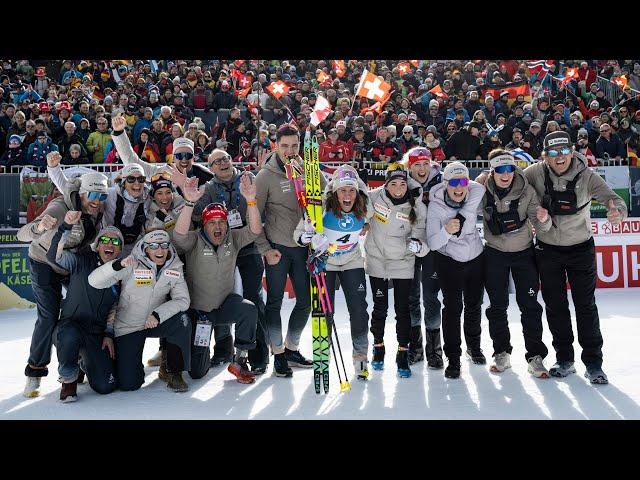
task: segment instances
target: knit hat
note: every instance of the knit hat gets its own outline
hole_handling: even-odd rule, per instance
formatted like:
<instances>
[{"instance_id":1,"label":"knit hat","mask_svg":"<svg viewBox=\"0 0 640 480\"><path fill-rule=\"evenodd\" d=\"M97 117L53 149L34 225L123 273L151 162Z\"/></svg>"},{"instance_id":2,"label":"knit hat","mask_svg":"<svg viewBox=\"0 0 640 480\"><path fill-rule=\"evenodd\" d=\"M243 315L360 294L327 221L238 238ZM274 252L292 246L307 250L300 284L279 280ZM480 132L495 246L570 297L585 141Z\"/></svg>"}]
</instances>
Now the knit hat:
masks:
<instances>
[{"instance_id":1,"label":"knit hat","mask_svg":"<svg viewBox=\"0 0 640 480\"><path fill-rule=\"evenodd\" d=\"M580 128L578 131L578 137L585 136L583 137L588 137L588 131L584 128Z\"/></svg>"},{"instance_id":2,"label":"knit hat","mask_svg":"<svg viewBox=\"0 0 640 480\"><path fill-rule=\"evenodd\" d=\"M124 238L121 232L117 227L113 226L108 226L101 229L96 237L94 241L91 245L91 249L94 251L97 251L97 247L99 242L99 238L104 235L108 235L113 236L114 234L120 239L121 247L124 243Z\"/></svg>"},{"instance_id":3,"label":"knit hat","mask_svg":"<svg viewBox=\"0 0 640 480\"><path fill-rule=\"evenodd\" d=\"M191 151L189 152L194 153L194 142L191 140L185 137L177 137L173 142L173 152L175 152L178 148L182 147L186 147Z\"/></svg>"},{"instance_id":4,"label":"knit hat","mask_svg":"<svg viewBox=\"0 0 640 480\"><path fill-rule=\"evenodd\" d=\"M468 169L465 165L457 161L455 161L448 164L445 168L443 172L443 180L447 181L454 178L469 178L469 173Z\"/></svg>"},{"instance_id":5,"label":"knit hat","mask_svg":"<svg viewBox=\"0 0 640 480\"><path fill-rule=\"evenodd\" d=\"M155 243L170 242L171 240L169 234L164 230L155 230L148 233L143 237L143 243L146 244Z\"/></svg>"},{"instance_id":6,"label":"knit hat","mask_svg":"<svg viewBox=\"0 0 640 480\"><path fill-rule=\"evenodd\" d=\"M104 174L97 172L93 172L84 174L80 177L81 181L79 192L80 194L84 193L91 192L107 193L108 187L108 178Z\"/></svg>"},{"instance_id":7,"label":"knit hat","mask_svg":"<svg viewBox=\"0 0 640 480\"><path fill-rule=\"evenodd\" d=\"M228 214L227 210L223 204L219 203L211 203L202 211L201 218L201 223L204 227L208 221L215 219L223 219L227 222Z\"/></svg>"},{"instance_id":8,"label":"knit hat","mask_svg":"<svg viewBox=\"0 0 640 480\"><path fill-rule=\"evenodd\" d=\"M403 165L396 163L391 163L388 168L385 177L385 186L389 184L392 180L401 180L408 183L408 174L407 170L405 170Z\"/></svg>"},{"instance_id":9,"label":"knit hat","mask_svg":"<svg viewBox=\"0 0 640 480\"><path fill-rule=\"evenodd\" d=\"M416 163L420 161L432 161L432 155L429 149L422 147L418 147L412 149L407 152L408 161L407 162L409 168Z\"/></svg>"},{"instance_id":10,"label":"knit hat","mask_svg":"<svg viewBox=\"0 0 640 480\"><path fill-rule=\"evenodd\" d=\"M21 143L21 137L18 135L14 135L16 134L12 135L11 135L9 139L9 143L16 142L19 144Z\"/></svg>"},{"instance_id":11,"label":"knit hat","mask_svg":"<svg viewBox=\"0 0 640 480\"><path fill-rule=\"evenodd\" d=\"M429 108L435 107L439 107L438 101L434 99L433 99L429 101Z\"/></svg>"},{"instance_id":12,"label":"knit hat","mask_svg":"<svg viewBox=\"0 0 640 480\"><path fill-rule=\"evenodd\" d=\"M569 134L563 131L555 131L550 133L545 136L543 144L543 148L545 151L551 148L560 147L571 147L572 145L571 139Z\"/></svg>"},{"instance_id":13,"label":"knit hat","mask_svg":"<svg viewBox=\"0 0 640 480\"><path fill-rule=\"evenodd\" d=\"M358 175L356 170L352 166L348 165L343 165L338 167L334 173L332 179L332 191L335 192L342 187L352 187L358 189Z\"/></svg>"},{"instance_id":14,"label":"knit hat","mask_svg":"<svg viewBox=\"0 0 640 480\"><path fill-rule=\"evenodd\" d=\"M169 188L172 192L173 190L173 185L171 181L161 177L161 178L158 179L152 182L151 183L152 190L151 191L152 196L161 188Z\"/></svg>"},{"instance_id":15,"label":"knit hat","mask_svg":"<svg viewBox=\"0 0 640 480\"><path fill-rule=\"evenodd\" d=\"M513 155L509 153L504 153L491 159L490 160L490 164L492 168L508 165L515 165L515 161Z\"/></svg>"},{"instance_id":16,"label":"knit hat","mask_svg":"<svg viewBox=\"0 0 640 480\"><path fill-rule=\"evenodd\" d=\"M132 175L136 173L140 174L141 176L145 176L144 170L143 169L140 165L136 164L129 164L122 168L119 173L122 178Z\"/></svg>"}]
</instances>

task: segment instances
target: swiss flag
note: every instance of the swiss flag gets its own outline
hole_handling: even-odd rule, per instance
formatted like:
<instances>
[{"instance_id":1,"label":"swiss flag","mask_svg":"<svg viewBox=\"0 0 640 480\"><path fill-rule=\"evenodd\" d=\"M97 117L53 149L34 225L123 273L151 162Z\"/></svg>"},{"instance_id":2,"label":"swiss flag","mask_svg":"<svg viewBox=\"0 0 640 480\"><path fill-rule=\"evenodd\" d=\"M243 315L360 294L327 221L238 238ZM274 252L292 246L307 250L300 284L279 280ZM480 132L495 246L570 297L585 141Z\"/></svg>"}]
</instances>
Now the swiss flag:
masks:
<instances>
[{"instance_id":1,"label":"swiss flag","mask_svg":"<svg viewBox=\"0 0 640 480\"><path fill-rule=\"evenodd\" d=\"M235 95L238 97L246 97L250 91L251 89L250 85L249 87L239 90L235 90Z\"/></svg>"},{"instance_id":2,"label":"swiss flag","mask_svg":"<svg viewBox=\"0 0 640 480\"><path fill-rule=\"evenodd\" d=\"M407 62L402 62L397 65L397 67L400 74L400 75L404 75L410 72L411 68L411 65Z\"/></svg>"},{"instance_id":3,"label":"swiss flag","mask_svg":"<svg viewBox=\"0 0 640 480\"><path fill-rule=\"evenodd\" d=\"M327 99L321 96L318 96L315 104L313 112L311 114L310 122L313 126L317 126L321 122L331 113L331 107Z\"/></svg>"},{"instance_id":4,"label":"swiss flag","mask_svg":"<svg viewBox=\"0 0 640 480\"><path fill-rule=\"evenodd\" d=\"M569 68L566 72L565 76L561 81L562 85L566 86L566 85L574 79L579 79L579 75L578 70L577 68Z\"/></svg>"},{"instance_id":5,"label":"swiss flag","mask_svg":"<svg viewBox=\"0 0 640 480\"><path fill-rule=\"evenodd\" d=\"M344 60L333 60L333 68L337 77L342 78L346 73L345 64Z\"/></svg>"},{"instance_id":6,"label":"swiss flag","mask_svg":"<svg viewBox=\"0 0 640 480\"><path fill-rule=\"evenodd\" d=\"M391 92L389 92L379 101L374 104L370 107L367 107L361 110L362 115L367 112L371 111L379 114L382 113L382 109L384 105L389 99L391 95Z\"/></svg>"},{"instance_id":7,"label":"swiss flag","mask_svg":"<svg viewBox=\"0 0 640 480\"><path fill-rule=\"evenodd\" d=\"M240 74L237 78L238 82L237 80L238 85L244 89L245 88L250 87L253 81L252 77L249 75Z\"/></svg>"},{"instance_id":8,"label":"swiss flag","mask_svg":"<svg viewBox=\"0 0 640 480\"><path fill-rule=\"evenodd\" d=\"M317 75L317 81L321 84L330 83L332 80L331 76L327 74L323 71L321 69Z\"/></svg>"},{"instance_id":9,"label":"swiss flag","mask_svg":"<svg viewBox=\"0 0 640 480\"><path fill-rule=\"evenodd\" d=\"M356 96L362 96L373 100L380 101L391 91L391 85L365 69L362 75L356 91Z\"/></svg>"},{"instance_id":10,"label":"swiss flag","mask_svg":"<svg viewBox=\"0 0 640 480\"><path fill-rule=\"evenodd\" d=\"M239 67L244 63L247 61L245 60L235 60L234 63L237 67Z\"/></svg>"},{"instance_id":11,"label":"swiss flag","mask_svg":"<svg viewBox=\"0 0 640 480\"><path fill-rule=\"evenodd\" d=\"M623 88L627 85L628 81L626 77L626 76L623 75L619 77L614 77L613 80L614 83L621 88Z\"/></svg>"},{"instance_id":12,"label":"swiss flag","mask_svg":"<svg viewBox=\"0 0 640 480\"><path fill-rule=\"evenodd\" d=\"M289 92L289 87L283 81L279 80L274 82L273 82L268 86L266 87L267 91L273 95L276 99L280 99L280 98L285 95Z\"/></svg>"},{"instance_id":13,"label":"swiss flag","mask_svg":"<svg viewBox=\"0 0 640 480\"><path fill-rule=\"evenodd\" d=\"M411 60L409 61L416 69L419 68L420 62L420 60Z\"/></svg>"},{"instance_id":14,"label":"swiss flag","mask_svg":"<svg viewBox=\"0 0 640 480\"><path fill-rule=\"evenodd\" d=\"M448 94L443 91L440 85L436 85L436 86L432 88L429 92L436 96L440 98L448 99Z\"/></svg>"}]
</instances>

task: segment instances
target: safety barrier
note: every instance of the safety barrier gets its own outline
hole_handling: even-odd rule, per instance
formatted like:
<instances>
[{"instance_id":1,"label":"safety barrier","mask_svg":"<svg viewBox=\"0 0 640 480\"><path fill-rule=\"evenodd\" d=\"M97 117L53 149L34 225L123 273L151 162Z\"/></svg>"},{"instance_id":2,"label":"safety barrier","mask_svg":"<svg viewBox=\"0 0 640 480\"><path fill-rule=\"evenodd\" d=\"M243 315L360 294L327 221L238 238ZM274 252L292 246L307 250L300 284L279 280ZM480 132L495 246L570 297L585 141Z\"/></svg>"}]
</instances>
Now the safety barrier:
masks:
<instances>
[{"instance_id":1,"label":"safety barrier","mask_svg":"<svg viewBox=\"0 0 640 480\"><path fill-rule=\"evenodd\" d=\"M604 77L598 76L597 81L598 86L605 92L605 98L613 105L617 105L619 97L623 94L623 90L616 84L610 80ZM640 91L633 89L630 90L636 95L640 94Z\"/></svg>"}]
</instances>

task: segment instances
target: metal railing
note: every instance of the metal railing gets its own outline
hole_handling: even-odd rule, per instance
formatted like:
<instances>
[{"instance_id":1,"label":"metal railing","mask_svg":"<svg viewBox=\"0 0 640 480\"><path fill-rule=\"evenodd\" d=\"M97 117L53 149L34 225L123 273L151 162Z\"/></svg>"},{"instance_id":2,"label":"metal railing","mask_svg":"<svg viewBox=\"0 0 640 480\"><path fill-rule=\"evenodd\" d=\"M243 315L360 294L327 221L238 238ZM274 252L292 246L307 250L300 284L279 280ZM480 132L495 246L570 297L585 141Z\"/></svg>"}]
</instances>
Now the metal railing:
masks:
<instances>
[{"instance_id":1,"label":"metal railing","mask_svg":"<svg viewBox=\"0 0 640 480\"><path fill-rule=\"evenodd\" d=\"M623 94L623 89L613 82L605 77L597 76L597 83L600 88L605 92L605 97L611 104L615 106L618 102L618 98ZM640 94L640 91L636 90L632 88L631 90L636 96Z\"/></svg>"}]
</instances>

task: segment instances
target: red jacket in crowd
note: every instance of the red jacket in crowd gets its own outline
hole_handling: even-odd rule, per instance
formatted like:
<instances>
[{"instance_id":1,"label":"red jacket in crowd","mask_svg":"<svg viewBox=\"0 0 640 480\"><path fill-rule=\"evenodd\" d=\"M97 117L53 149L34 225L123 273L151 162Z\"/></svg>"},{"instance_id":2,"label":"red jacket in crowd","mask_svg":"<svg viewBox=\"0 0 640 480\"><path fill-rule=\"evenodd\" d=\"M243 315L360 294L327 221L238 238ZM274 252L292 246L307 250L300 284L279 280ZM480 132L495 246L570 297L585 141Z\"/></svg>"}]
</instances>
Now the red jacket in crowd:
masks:
<instances>
[{"instance_id":1,"label":"red jacket in crowd","mask_svg":"<svg viewBox=\"0 0 640 480\"><path fill-rule=\"evenodd\" d=\"M334 145L330 139L320 144L319 155L319 162L332 162L349 161L351 160L351 156L349 148L346 142L338 139Z\"/></svg>"}]
</instances>

